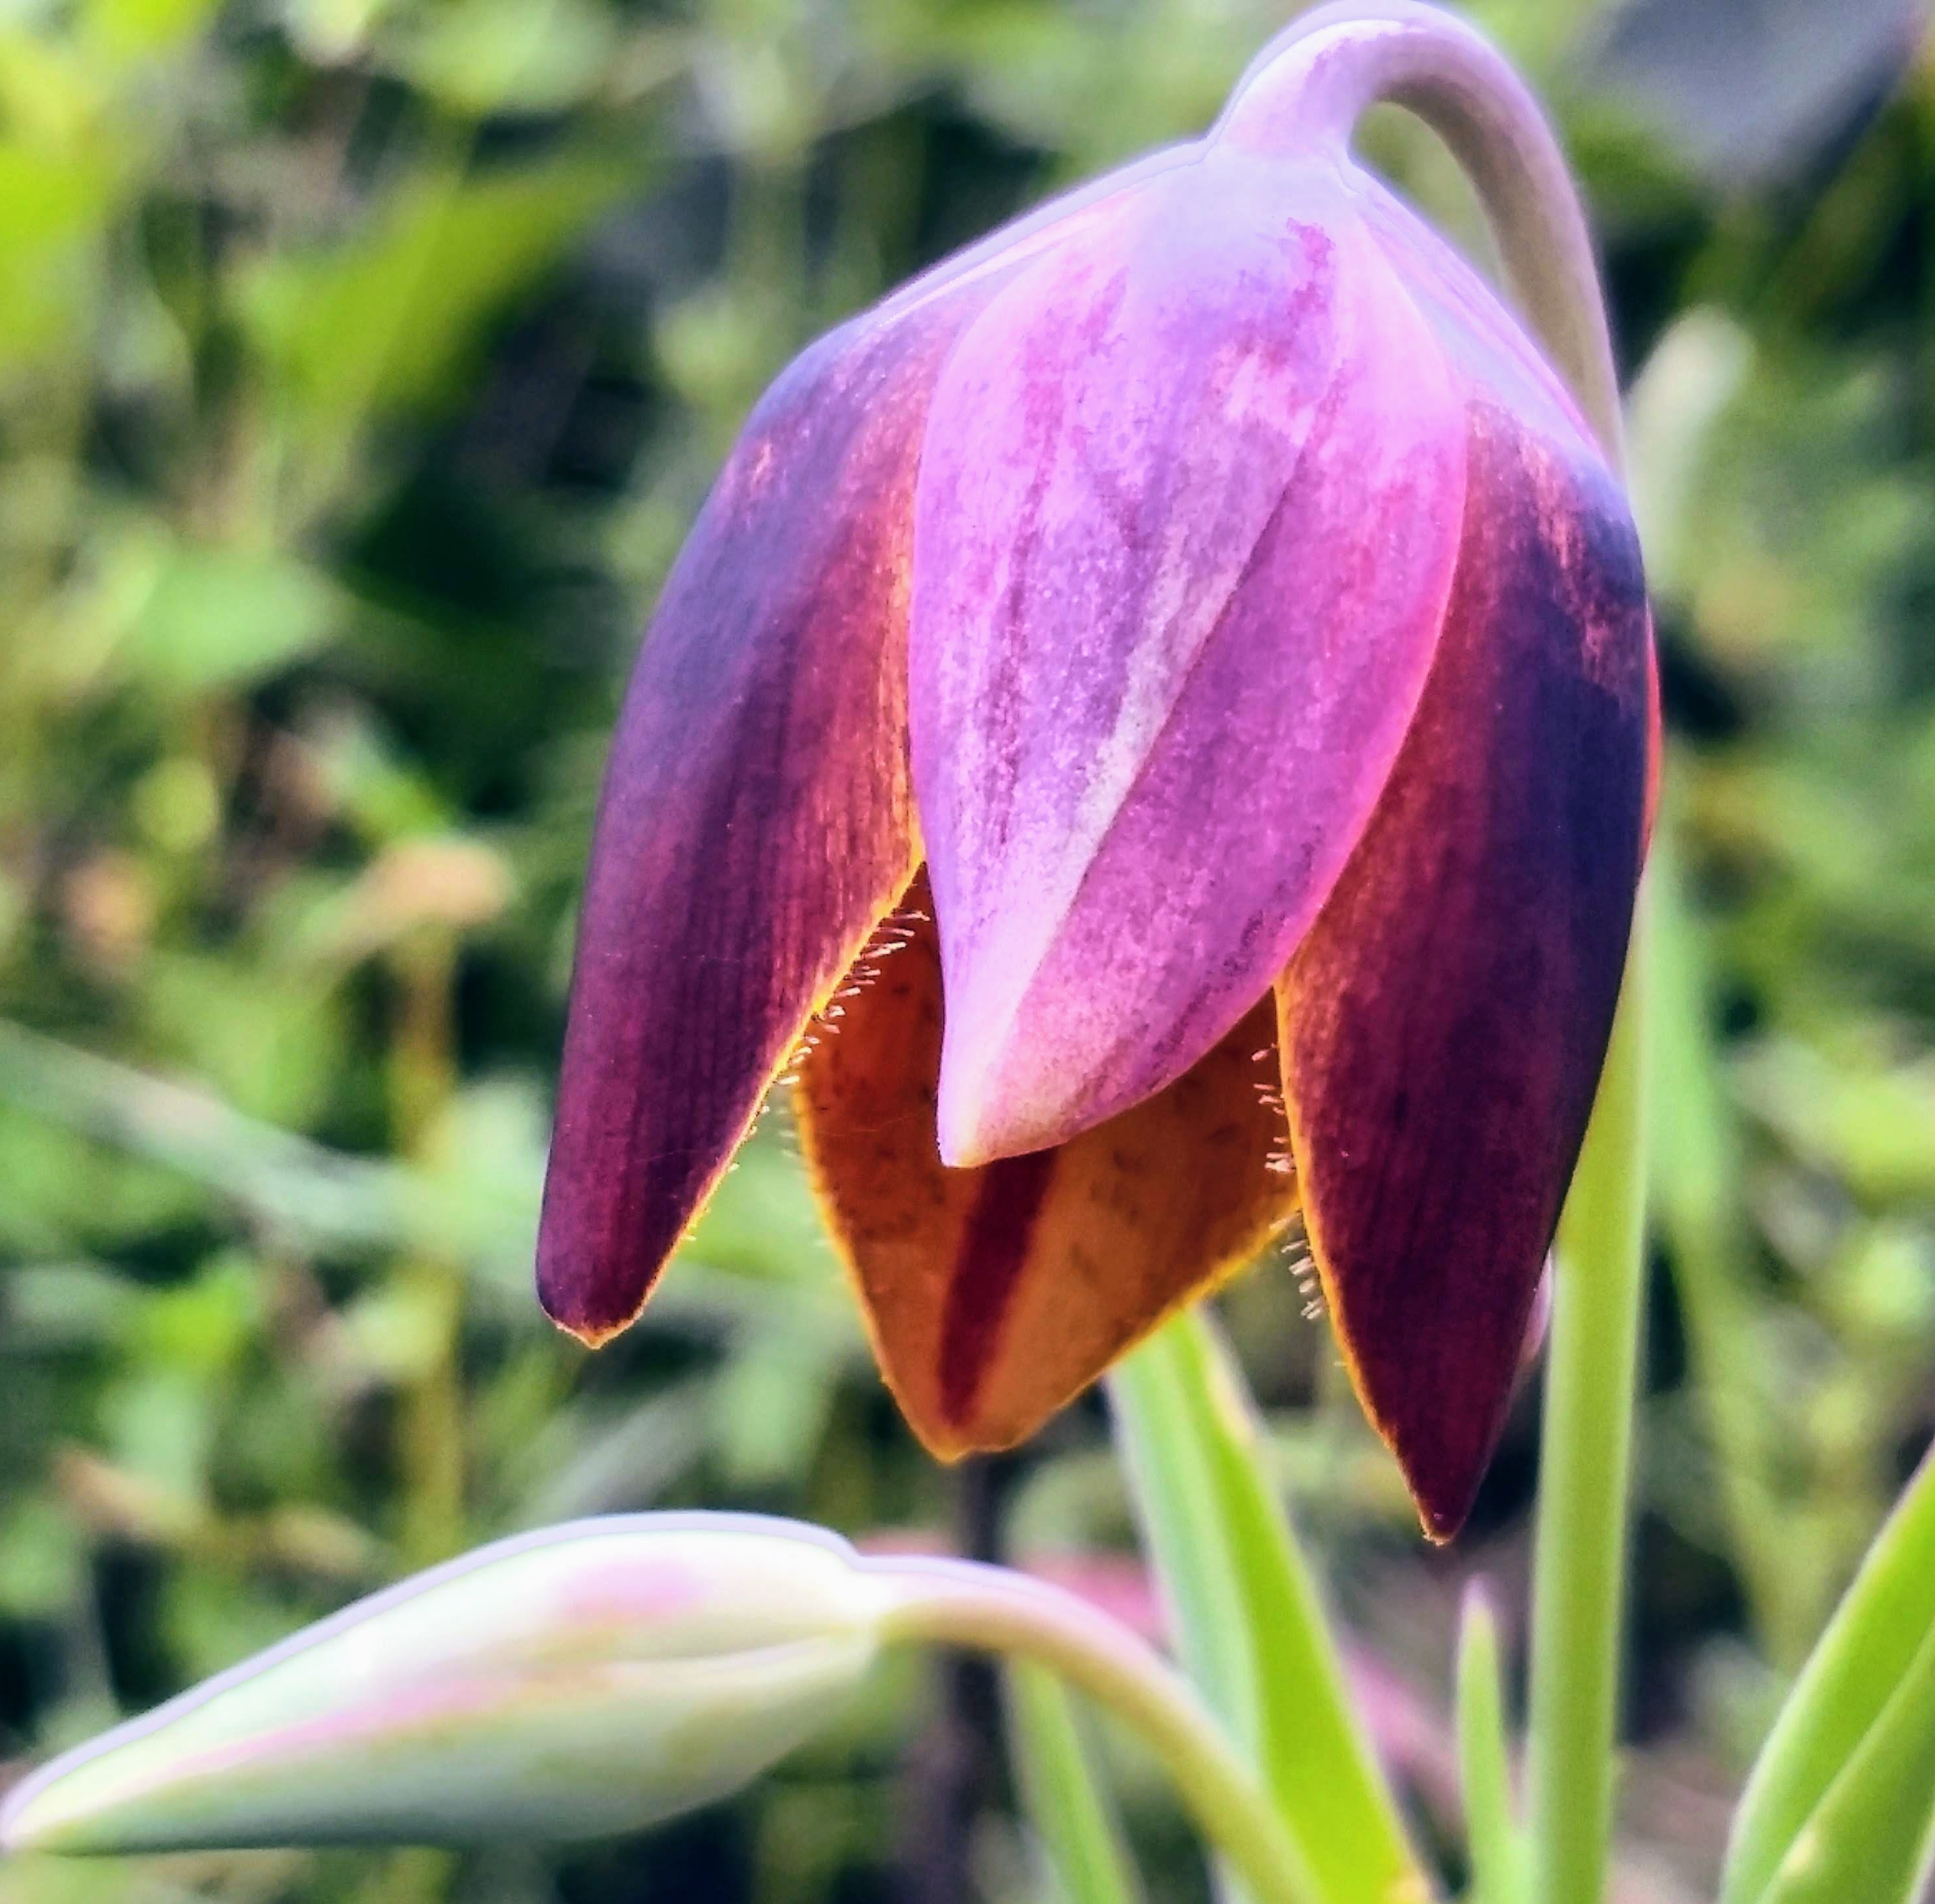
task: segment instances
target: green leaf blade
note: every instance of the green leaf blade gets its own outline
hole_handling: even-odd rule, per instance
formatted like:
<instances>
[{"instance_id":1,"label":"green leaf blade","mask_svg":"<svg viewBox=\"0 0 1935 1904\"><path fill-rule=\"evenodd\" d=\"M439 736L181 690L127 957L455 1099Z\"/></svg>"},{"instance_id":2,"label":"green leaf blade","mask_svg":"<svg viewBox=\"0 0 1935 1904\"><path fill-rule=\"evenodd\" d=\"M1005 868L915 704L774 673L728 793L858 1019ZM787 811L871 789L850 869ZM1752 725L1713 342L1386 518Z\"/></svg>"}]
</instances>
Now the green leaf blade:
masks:
<instances>
[{"instance_id":1,"label":"green leaf blade","mask_svg":"<svg viewBox=\"0 0 1935 1904\"><path fill-rule=\"evenodd\" d=\"M1249 1752L1318 1881L1333 1904L1384 1904L1428 1895L1390 1793L1351 1702L1340 1658L1318 1592L1266 1469L1254 1410L1230 1355L1207 1317L1194 1311L1178 1317L1121 1364L1110 1378L1112 1403L1146 1546L1161 1580L1180 1658L1214 1710Z\"/></svg>"},{"instance_id":2,"label":"green leaf blade","mask_svg":"<svg viewBox=\"0 0 1935 1904\"><path fill-rule=\"evenodd\" d=\"M1922 1668L1935 1626L1935 1461L1925 1457L1800 1675L1754 1767L1737 1815L1723 1878L1720 1904L1757 1904L1770 1890L1804 1830L1811 1828L1834 1788ZM1935 1659L1929 1659L1930 1713L1935 1718Z\"/></svg>"},{"instance_id":3,"label":"green leaf blade","mask_svg":"<svg viewBox=\"0 0 1935 1904\"><path fill-rule=\"evenodd\" d=\"M1931 1850L1931 1814L1935 1812L1935 1628L1925 1634L1907 1673L1784 1855L1761 1904L1911 1904L1921 1896Z\"/></svg>"},{"instance_id":4,"label":"green leaf blade","mask_svg":"<svg viewBox=\"0 0 1935 1904\"><path fill-rule=\"evenodd\" d=\"M1142 1895L1112 1806L1096 1772L1079 1725L1073 1702L1057 1679L1044 1668L1023 1664L1011 1667L1006 1675L1013 1749L1025 1809L1066 1904L1142 1904Z\"/></svg>"},{"instance_id":5,"label":"green leaf blade","mask_svg":"<svg viewBox=\"0 0 1935 1904\"><path fill-rule=\"evenodd\" d=\"M1469 1904L1520 1904L1523 1895L1523 1838L1513 1814L1508 1746L1501 1691L1497 1625L1488 1597L1476 1584L1466 1593L1461 1616L1456 1674L1457 1732L1469 1866Z\"/></svg>"}]
</instances>

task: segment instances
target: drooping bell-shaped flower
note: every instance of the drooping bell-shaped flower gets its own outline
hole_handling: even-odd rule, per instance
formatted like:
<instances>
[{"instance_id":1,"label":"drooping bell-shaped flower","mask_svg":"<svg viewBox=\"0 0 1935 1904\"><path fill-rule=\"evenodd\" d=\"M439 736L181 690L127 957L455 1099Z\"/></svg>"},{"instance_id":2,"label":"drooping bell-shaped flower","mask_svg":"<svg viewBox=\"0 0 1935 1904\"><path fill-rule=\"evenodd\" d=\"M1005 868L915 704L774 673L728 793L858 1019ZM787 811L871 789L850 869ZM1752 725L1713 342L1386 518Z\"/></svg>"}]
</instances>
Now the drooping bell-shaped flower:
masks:
<instances>
[{"instance_id":1,"label":"drooping bell-shaped flower","mask_svg":"<svg viewBox=\"0 0 1935 1904\"><path fill-rule=\"evenodd\" d=\"M1623 491L1567 390L1489 285L1353 156L1336 114L1299 110L1327 70L1298 38L1255 67L1209 136L1102 180L940 267L808 349L757 406L666 586L613 748L587 883L539 1254L541 1293L557 1320L594 1342L627 1323L749 1129L776 1074L792 1070L804 1149L891 1385L922 1439L944 1456L1019 1440L1170 1311L1212 1285L1300 1215L1360 1396L1402 1464L1432 1532L1456 1529L1497 1438L1609 1035L1641 866L1651 747L1650 637L1637 543Z\"/></svg>"}]
</instances>

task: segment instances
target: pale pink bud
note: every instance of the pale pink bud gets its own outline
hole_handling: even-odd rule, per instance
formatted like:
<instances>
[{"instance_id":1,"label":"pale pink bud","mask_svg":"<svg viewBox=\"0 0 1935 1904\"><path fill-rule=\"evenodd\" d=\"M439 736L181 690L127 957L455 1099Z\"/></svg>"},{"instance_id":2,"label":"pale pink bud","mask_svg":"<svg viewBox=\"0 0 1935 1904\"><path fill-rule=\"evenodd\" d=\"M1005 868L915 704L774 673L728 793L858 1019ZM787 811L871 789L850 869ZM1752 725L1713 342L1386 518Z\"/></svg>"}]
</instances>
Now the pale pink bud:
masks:
<instances>
[{"instance_id":1,"label":"pale pink bud","mask_svg":"<svg viewBox=\"0 0 1935 1904\"><path fill-rule=\"evenodd\" d=\"M576 1838L631 1830L733 1792L825 1727L873 1661L888 1591L836 1537L785 1521L696 1514L639 1516L578 1523L500 1543L379 1594L50 1765L15 1791L0 1815L0 1843L10 1850L105 1853L335 1841L469 1842Z\"/></svg>"}]
</instances>

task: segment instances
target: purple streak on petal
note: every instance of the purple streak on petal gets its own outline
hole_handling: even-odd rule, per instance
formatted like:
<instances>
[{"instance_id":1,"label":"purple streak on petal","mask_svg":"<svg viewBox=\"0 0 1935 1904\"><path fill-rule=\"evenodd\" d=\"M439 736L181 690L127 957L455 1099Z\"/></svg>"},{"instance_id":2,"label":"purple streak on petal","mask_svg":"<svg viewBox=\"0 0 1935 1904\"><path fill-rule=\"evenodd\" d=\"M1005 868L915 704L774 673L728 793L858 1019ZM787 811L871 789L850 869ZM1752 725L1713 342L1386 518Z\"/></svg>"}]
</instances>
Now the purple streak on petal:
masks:
<instances>
[{"instance_id":1,"label":"purple streak on petal","mask_svg":"<svg viewBox=\"0 0 1935 1904\"><path fill-rule=\"evenodd\" d=\"M948 1017L939 1121L943 1155L962 1164L1058 1142L1162 1088L1208 1051L1266 989L1323 901L1374 804L1423 684L1448 591L1463 496L1463 422L1439 352L1329 172L1216 155L1152 180L1120 217L1096 223L1012 281L962 337L935 392L918 493L910 690L915 784L945 953Z\"/></svg>"},{"instance_id":2,"label":"purple streak on petal","mask_svg":"<svg viewBox=\"0 0 1935 1904\"><path fill-rule=\"evenodd\" d=\"M969 1423L978 1394L1007 1326L1010 1308L1031 1255L1038 1220L1055 1177L1058 1151L1043 1151L999 1160L986 1169L967 1221L949 1281L941 1328L942 1350L939 1378L941 1410L952 1425Z\"/></svg>"}]
</instances>

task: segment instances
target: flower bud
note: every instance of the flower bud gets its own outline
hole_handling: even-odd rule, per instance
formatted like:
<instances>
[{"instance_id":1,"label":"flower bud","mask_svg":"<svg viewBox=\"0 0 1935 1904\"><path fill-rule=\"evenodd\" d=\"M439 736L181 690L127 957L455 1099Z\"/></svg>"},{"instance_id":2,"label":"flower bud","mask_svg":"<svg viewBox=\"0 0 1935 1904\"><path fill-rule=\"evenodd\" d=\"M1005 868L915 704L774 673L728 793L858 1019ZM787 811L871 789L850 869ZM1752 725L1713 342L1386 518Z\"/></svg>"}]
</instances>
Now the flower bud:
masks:
<instances>
[{"instance_id":1,"label":"flower bud","mask_svg":"<svg viewBox=\"0 0 1935 1904\"><path fill-rule=\"evenodd\" d=\"M91 1853L354 1841L454 1842L587 1837L641 1827L732 1793L824 1727L871 1664L887 1592L844 1543L818 1530L780 1520L690 1513L582 1522L492 1546L377 1595L51 1764L16 1791L0 1815L0 1842L7 1849Z\"/></svg>"}]
</instances>

